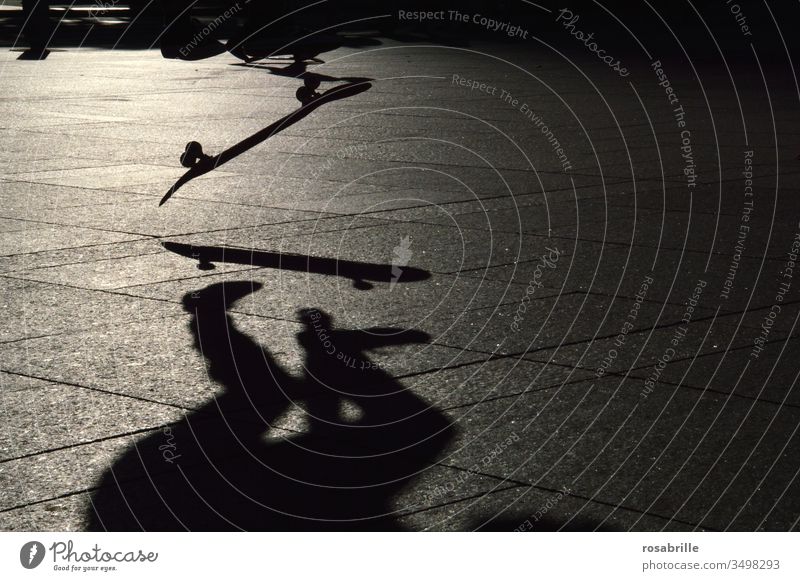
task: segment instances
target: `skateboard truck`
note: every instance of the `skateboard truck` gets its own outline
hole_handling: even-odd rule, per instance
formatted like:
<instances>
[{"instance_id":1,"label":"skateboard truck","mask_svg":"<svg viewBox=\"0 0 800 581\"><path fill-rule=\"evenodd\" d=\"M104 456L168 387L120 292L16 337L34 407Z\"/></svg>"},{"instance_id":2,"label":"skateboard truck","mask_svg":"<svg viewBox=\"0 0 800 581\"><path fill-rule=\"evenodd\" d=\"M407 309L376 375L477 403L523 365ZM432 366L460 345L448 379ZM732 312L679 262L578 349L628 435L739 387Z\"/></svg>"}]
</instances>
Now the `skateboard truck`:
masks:
<instances>
[{"instance_id":1,"label":"skateboard truck","mask_svg":"<svg viewBox=\"0 0 800 581\"><path fill-rule=\"evenodd\" d=\"M207 257L201 256L198 260L197 269L206 271L209 270L214 270L216 267Z\"/></svg>"},{"instance_id":2,"label":"skateboard truck","mask_svg":"<svg viewBox=\"0 0 800 581\"><path fill-rule=\"evenodd\" d=\"M296 90L296 98L304 105L308 104L320 96L320 94L315 90L318 89L320 85L320 80L314 76L306 76L304 79L304 85Z\"/></svg>"},{"instance_id":3,"label":"skateboard truck","mask_svg":"<svg viewBox=\"0 0 800 581\"><path fill-rule=\"evenodd\" d=\"M201 270L212 270L216 268L209 258L206 253L201 250L195 251L193 247L190 257L198 261L197 268Z\"/></svg>"},{"instance_id":4,"label":"skateboard truck","mask_svg":"<svg viewBox=\"0 0 800 581\"><path fill-rule=\"evenodd\" d=\"M194 167L203 161L210 159L210 156L204 153L202 146L198 141L190 141L185 147L184 153L180 157L180 162L182 166L189 168Z\"/></svg>"}]
</instances>

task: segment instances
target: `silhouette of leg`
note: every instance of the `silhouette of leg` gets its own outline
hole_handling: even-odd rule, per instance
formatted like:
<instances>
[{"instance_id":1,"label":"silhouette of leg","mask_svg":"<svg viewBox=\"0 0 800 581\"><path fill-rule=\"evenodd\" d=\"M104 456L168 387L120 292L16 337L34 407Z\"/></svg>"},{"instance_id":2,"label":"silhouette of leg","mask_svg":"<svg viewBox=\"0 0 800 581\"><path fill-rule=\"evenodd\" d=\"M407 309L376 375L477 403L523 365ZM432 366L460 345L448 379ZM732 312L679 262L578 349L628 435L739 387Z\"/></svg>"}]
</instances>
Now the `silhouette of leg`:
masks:
<instances>
[{"instance_id":1,"label":"silhouette of leg","mask_svg":"<svg viewBox=\"0 0 800 581\"><path fill-rule=\"evenodd\" d=\"M49 22L49 0L23 0L22 4L25 21L23 28L23 33L30 45L31 52L41 54L46 51L46 47L52 31Z\"/></svg>"},{"instance_id":2,"label":"silhouette of leg","mask_svg":"<svg viewBox=\"0 0 800 581\"><path fill-rule=\"evenodd\" d=\"M162 0L162 8L164 19L164 29L161 36L161 53L164 58L188 60L197 60L217 55L225 51L224 46L209 36L209 30L196 31L191 20L191 9L198 0Z\"/></svg>"}]
</instances>

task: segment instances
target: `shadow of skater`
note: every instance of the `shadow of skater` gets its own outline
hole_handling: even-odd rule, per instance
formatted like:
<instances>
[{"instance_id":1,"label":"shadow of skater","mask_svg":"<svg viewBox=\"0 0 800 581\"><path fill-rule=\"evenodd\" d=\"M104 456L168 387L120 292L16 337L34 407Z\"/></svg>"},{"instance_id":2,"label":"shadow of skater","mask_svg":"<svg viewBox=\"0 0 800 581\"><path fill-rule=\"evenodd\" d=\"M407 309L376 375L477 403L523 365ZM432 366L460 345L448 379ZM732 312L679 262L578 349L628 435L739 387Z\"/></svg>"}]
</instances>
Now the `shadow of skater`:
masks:
<instances>
[{"instance_id":1,"label":"shadow of skater","mask_svg":"<svg viewBox=\"0 0 800 581\"><path fill-rule=\"evenodd\" d=\"M388 530L397 528L389 506L393 495L434 461L452 434L447 420L370 361L363 352L376 346L426 340L424 333L374 328L367 331L331 330L329 316L319 311L303 311L304 328L297 337L306 351L307 374L299 380L283 371L268 351L237 329L228 313L233 304L261 287L248 282L219 283L183 297L195 345L207 361L209 376L224 387L223 393L181 420L131 446L104 476L92 499L91 530ZM270 431L280 416L291 409L307 411L309 428L306 432ZM320 326L326 326L327 339L320 340ZM328 340L336 342L336 351L331 354Z\"/></svg>"}]
</instances>

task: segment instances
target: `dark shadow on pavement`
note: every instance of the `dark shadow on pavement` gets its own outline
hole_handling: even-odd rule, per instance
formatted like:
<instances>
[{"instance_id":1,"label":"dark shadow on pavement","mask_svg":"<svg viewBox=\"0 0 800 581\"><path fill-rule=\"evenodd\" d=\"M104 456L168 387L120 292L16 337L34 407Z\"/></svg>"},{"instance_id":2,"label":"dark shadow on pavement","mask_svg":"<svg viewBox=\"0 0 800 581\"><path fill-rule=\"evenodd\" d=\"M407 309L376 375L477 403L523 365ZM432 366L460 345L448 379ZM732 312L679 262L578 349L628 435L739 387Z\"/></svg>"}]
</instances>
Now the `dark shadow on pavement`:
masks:
<instances>
[{"instance_id":1,"label":"dark shadow on pavement","mask_svg":"<svg viewBox=\"0 0 800 581\"><path fill-rule=\"evenodd\" d=\"M485 521L476 522L471 530L486 532L609 532L618 530L610 525L587 518L573 518L568 522L545 516L536 519L532 516L520 514L519 518L509 517L505 515L496 518L490 517Z\"/></svg>"},{"instance_id":2,"label":"dark shadow on pavement","mask_svg":"<svg viewBox=\"0 0 800 581\"><path fill-rule=\"evenodd\" d=\"M18 56L17 60L31 60L35 61L44 60L50 55L50 51L46 49L26 49Z\"/></svg>"},{"instance_id":3,"label":"dark shadow on pavement","mask_svg":"<svg viewBox=\"0 0 800 581\"><path fill-rule=\"evenodd\" d=\"M299 312L305 327L296 336L305 353L305 371L301 378L287 374L276 362L269 350L238 329L228 312L232 305L260 288L258 284L244 281L215 284L184 297L183 305L191 317L189 327L197 350L206 360L209 376L224 389L211 402L138 442L113 464L92 496L91 530L170 530L394 530L399 528L391 499L418 474L433 464L454 433L449 422L439 411L409 391L367 356L367 349L429 340L423 332L395 329L340 330L333 327L329 315L309 308ZM278 419L291 410L303 412L305 428L288 422L286 431L273 429Z\"/></svg>"},{"instance_id":4,"label":"dark shadow on pavement","mask_svg":"<svg viewBox=\"0 0 800 581\"><path fill-rule=\"evenodd\" d=\"M363 83L373 81L373 78L361 77L336 77L307 71L308 61L294 61L282 67L253 62L231 63L231 65L250 69L257 69L269 71L272 75L291 78L295 78L303 80L312 79L317 83L324 82L334 82Z\"/></svg>"}]
</instances>

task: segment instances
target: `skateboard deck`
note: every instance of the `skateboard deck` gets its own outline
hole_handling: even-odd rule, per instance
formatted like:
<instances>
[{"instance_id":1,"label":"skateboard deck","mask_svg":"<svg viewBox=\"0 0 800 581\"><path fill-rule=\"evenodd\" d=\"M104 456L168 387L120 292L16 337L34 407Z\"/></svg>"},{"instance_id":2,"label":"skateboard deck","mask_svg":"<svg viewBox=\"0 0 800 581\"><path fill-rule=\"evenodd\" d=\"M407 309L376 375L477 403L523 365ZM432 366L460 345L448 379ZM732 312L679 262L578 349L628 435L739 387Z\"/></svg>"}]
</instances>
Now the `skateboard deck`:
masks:
<instances>
[{"instance_id":1,"label":"skateboard deck","mask_svg":"<svg viewBox=\"0 0 800 581\"><path fill-rule=\"evenodd\" d=\"M179 178L161 199L159 206L164 204L178 189L193 179L210 172L227 162L296 123L324 104L359 94L371 88L371 84L367 82L361 82L349 83L332 88L320 94L315 92L314 81L307 83L297 91L297 97L302 103L301 107L268 126L218 154L213 156L206 155L203 151L200 143L193 141L188 143L181 159L182 165L190 168L184 175Z\"/></svg>"},{"instance_id":2,"label":"skateboard deck","mask_svg":"<svg viewBox=\"0 0 800 581\"><path fill-rule=\"evenodd\" d=\"M361 262L321 257L256 250L237 247L215 246L199 246L168 241L163 241L162 246L169 251L198 261L198 269L207 270L215 268L213 263L240 264L261 267L278 268L284 270L338 276L352 280L354 287L364 291L373 287L370 282L398 283L425 280L431 276L427 270L404 266L398 277L394 271L392 265Z\"/></svg>"}]
</instances>

